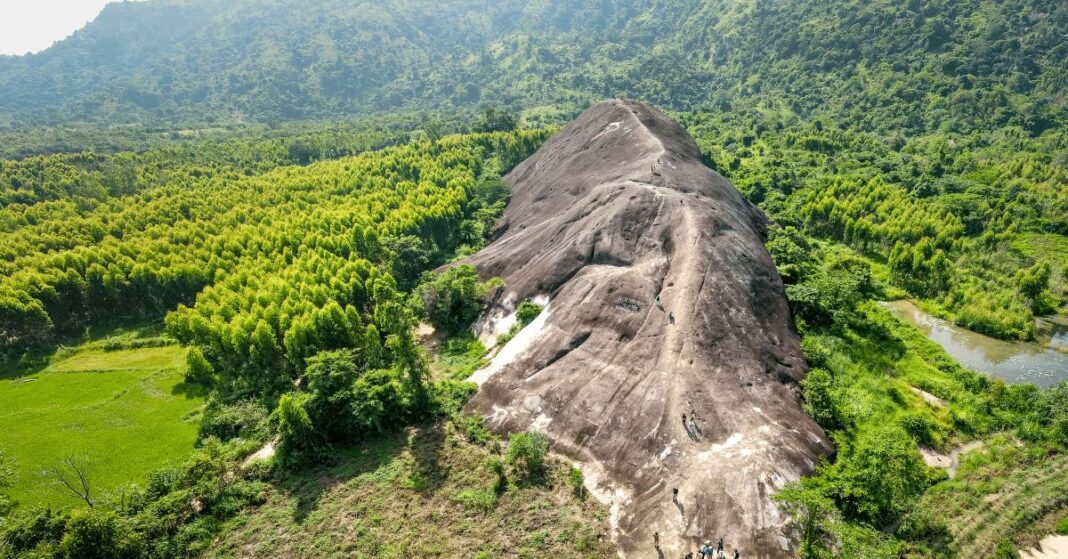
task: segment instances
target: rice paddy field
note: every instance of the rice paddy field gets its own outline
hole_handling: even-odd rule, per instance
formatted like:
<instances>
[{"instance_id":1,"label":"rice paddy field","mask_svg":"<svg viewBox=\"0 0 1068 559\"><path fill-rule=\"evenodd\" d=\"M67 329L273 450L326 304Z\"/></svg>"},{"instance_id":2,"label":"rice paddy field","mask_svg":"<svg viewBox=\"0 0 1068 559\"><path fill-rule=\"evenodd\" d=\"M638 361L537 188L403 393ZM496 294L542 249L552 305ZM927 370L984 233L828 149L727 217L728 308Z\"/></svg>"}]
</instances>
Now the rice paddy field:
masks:
<instances>
[{"instance_id":1,"label":"rice paddy field","mask_svg":"<svg viewBox=\"0 0 1068 559\"><path fill-rule=\"evenodd\" d=\"M50 505L60 507L81 505L81 501L47 473L69 457L84 466L95 499L115 491L134 480L142 480L148 471L186 457L194 446L202 400L184 390L185 349L158 338L144 340L135 332L85 342L59 351L31 367L13 368L0 372L0 447L14 462L16 477L8 493L19 508ZM141 341L152 347L137 347Z\"/></svg>"}]
</instances>

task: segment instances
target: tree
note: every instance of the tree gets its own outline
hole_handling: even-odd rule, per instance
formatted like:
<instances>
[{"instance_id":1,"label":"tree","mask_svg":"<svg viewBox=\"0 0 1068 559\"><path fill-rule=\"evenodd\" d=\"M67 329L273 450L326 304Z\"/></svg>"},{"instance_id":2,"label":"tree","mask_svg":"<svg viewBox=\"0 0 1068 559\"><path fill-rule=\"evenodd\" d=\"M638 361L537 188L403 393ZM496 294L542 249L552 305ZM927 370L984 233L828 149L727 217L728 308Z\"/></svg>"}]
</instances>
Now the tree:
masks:
<instances>
[{"instance_id":1,"label":"tree","mask_svg":"<svg viewBox=\"0 0 1068 559\"><path fill-rule=\"evenodd\" d=\"M429 275L413 292L413 306L435 326L453 334L468 326L476 319L484 306L488 295L500 286L500 280L495 281L479 282L477 273L473 267L467 264L452 267L441 273Z\"/></svg>"},{"instance_id":2,"label":"tree","mask_svg":"<svg viewBox=\"0 0 1068 559\"><path fill-rule=\"evenodd\" d=\"M927 487L930 481L926 466L918 452L916 444L897 424L862 427L854 442L840 449L841 454L829 473L832 480L832 495L843 512L849 517L881 526L892 522L911 506Z\"/></svg>"},{"instance_id":3,"label":"tree","mask_svg":"<svg viewBox=\"0 0 1068 559\"><path fill-rule=\"evenodd\" d=\"M76 497L85 502L89 508L93 508L94 504L88 473L88 464L82 459L69 455L45 472L56 483L70 492Z\"/></svg>"},{"instance_id":4,"label":"tree","mask_svg":"<svg viewBox=\"0 0 1068 559\"><path fill-rule=\"evenodd\" d=\"M186 356L187 368L186 377L187 381L206 387L212 387L216 381L214 369L204 356L203 352L198 347L191 347Z\"/></svg>"},{"instance_id":5,"label":"tree","mask_svg":"<svg viewBox=\"0 0 1068 559\"><path fill-rule=\"evenodd\" d=\"M114 512L89 509L72 512L66 523L65 531L59 546L63 553L61 557L84 559L131 559L140 556L140 543L136 535L128 528L123 520Z\"/></svg>"},{"instance_id":6,"label":"tree","mask_svg":"<svg viewBox=\"0 0 1068 559\"><path fill-rule=\"evenodd\" d=\"M502 132L514 130L518 124L518 119L514 113L502 108L491 107L484 110L474 122L472 126L472 131L481 133L494 132Z\"/></svg>"},{"instance_id":7,"label":"tree","mask_svg":"<svg viewBox=\"0 0 1068 559\"><path fill-rule=\"evenodd\" d=\"M315 431L307 410L307 406L312 396L306 393L287 393L282 396L272 414L272 418L276 425L280 440L278 451L280 458L284 461L290 462L298 460L302 454L316 449L320 446L321 438Z\"/></svg>"},{"instance_id":8,"label":"tree","mask_svg":"<svg viewBox=\"0 0 1068 559\"><path fill-rule=\"evenodd\" d=\"M789 526L798 533L801 546L801 558L810 559L820 556L820 552L828 549L825 541L829 536L829 525L835 519L837 512L833 500L829 498L814 480L800 480L788 484L773 497L779 504L783 512L790 517Z\"/></svg>"}]
</instances>

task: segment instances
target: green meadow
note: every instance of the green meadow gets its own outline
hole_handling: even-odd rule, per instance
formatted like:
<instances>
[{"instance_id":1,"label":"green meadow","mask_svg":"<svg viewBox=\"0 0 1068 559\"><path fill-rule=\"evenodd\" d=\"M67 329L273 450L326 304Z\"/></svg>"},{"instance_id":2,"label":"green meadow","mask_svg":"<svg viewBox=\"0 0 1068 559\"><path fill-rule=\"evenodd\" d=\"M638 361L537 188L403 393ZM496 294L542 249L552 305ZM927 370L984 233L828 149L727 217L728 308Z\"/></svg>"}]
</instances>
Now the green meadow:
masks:
<instances>
[{"instance_id":1,"label":"green meadow","mask_svg":"<svg viewBox=\"0 0 1068 559\"><path fill-rule=\"evenodd\" d=\"M94 341L60 351L29 371L9 371L0 377L0 448L15 460L16 480L8 493L19 507L80 505L80 501L46 473L69 457L85 467L94 499L143 477L148 471L186 457L194 446L201 400L183 391L186 349L176 345L108 350L106 341Z\"/></svg>"}]
</instances>

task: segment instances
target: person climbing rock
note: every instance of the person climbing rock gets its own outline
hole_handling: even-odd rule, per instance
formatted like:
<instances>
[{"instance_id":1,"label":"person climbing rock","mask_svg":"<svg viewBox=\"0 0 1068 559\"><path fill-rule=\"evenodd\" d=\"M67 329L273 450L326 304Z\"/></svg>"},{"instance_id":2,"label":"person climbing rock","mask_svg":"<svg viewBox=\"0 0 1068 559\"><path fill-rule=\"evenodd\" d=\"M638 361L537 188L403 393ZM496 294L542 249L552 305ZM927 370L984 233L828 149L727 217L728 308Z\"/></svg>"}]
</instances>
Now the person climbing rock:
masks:
<instances>
[{"instance_id":1,"label":"person climbing rock","mask_svg":"<svg viewBox=\"0 0 1068 559\"><path fill-rule=\"evenodd\" d=\"M722 535L718 540L717 545L717 550L722 556L722 554L724 550L724 543Z\"/></svg>"},{"instance_id":2,"label":"person climbing rock","mask_svg":"<svg viewBox=\"0 0 1068 559\"><path fill-rule=\"evenodd\" d=\"M660 548L660 537L659 532L654 532L653 538L654 540L654 545L655 549L659 550Z\"/></svg>"},{"instance_id":3,"label":"person climbing rock","mask_svg":"<svg viewBox=\"0 0 1068 559\"><path fill-rule=\"evenodd\" d=\"M675 323L675 318L673 312L669 312L669 316L668 316L670 324L674 325Z\"/></svg>"},{"instance_id":4,"label":"person climbing rock","mask_svg":"<svg viewBox=\"0 0 1068 559\"><path fill-rule=\"evenodd\" d=\"M672 502L677 503L678 502L678 498L679 490L676 486L672 490L673 497Z\"/></svg>"},{"instance_id":5,"label":"person climbing rock","mask_svg":"<svg viewBox=\"0 0 1068 559\"><path fill-rule=\"evenodd\" d=\"M713 549L710 541L705 541L700 549L701 559L711 559L713 555Z\"/></svg>"}]
</instances>

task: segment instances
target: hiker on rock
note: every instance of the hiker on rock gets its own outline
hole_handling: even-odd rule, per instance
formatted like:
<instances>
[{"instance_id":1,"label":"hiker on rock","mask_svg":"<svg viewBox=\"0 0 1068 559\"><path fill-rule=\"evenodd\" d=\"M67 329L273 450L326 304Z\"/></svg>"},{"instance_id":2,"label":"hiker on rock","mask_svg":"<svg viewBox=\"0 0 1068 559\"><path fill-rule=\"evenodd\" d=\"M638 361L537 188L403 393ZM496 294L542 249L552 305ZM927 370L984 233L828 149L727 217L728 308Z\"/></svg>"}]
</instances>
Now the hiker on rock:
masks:
<instances>
[{"instance_id":1,"label":"hiker on rock","mask_svg":"<svg viewBox=\"0 0 1068 559\"><path fill-rule=\"evenodd\" d=\"M669 316L668 316L670 324L674 325L675 323L675 318L673 312L669 312Z\"/></svg>"},{"instance_id":2,"label":"hiker on rock","mask_svg":"<svg viewBox=\"0 0 1068 559\"><path fill-rule=\"evenodd\" d=\"M673 497L672 501L676 503L678 502L678 498L679 490L676 486L672 490Z\"/></svg>"},{"instance_id":3,"label":"hiker on rock","mask_svg":"<svg viewBox=\"0 0 1068 559\"><path fill-rule=\"evenodd\" d=\"M658 551L660 548L660 537L659 532L654 532L653 538L654 540L654 546Z\"/></svg>"},{"instance_id":4,"label":"hiker on rock","mask_svg":"<svg viewBox=\"0 0 1068 559\"><path fill-rule=\"evenodd\" d=\"M710 541L705 541L700 550L700 554L702 559L711 559L713 555L713 549L711 545Z\"/></svg>"},{"instance_id":5,"label":"hiker on rock","mask_svg":"<svg viewBox=\"0 0 1068 559\"><path fill-rule=\"evenodd\" d=\"M722 555L724 550L724 543L722 535L718 540L717 545L717 551L718 551L720 555Z\"/></svg>"}]
</instances>

